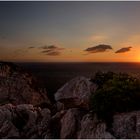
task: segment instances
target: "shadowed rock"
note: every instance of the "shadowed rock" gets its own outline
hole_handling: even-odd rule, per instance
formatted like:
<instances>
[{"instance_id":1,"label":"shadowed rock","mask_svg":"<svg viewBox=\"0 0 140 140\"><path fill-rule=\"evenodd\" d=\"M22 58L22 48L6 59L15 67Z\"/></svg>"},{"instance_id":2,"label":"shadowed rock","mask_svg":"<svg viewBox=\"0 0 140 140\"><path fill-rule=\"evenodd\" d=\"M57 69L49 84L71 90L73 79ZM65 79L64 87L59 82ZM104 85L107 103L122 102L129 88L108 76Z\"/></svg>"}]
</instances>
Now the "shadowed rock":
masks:
<instances>
[{"instance_id":1,"label":"shadowed rock","mask_svg":"<svg viewBox=\"0 0 140 140\"><path fill-rule=\"evenodd\" d=\"M25 72L19 67L18 66L13 64L14 63L0 62L0 104L12 103L13 104L22 104L26 103L27 104L31 104L35 105L40 104L44 102L50 104L50 102L47 96L47 94L45 90L39 89L36 81L34 77L29 74Z\"/></svg>"},{"instance_id":2,"label":"shadowed rock","mask_svg":"<svg viewBox=\"0 0 140 140\"><path fill-rule=\"evenodd\" d=\"M16 106L10 105L12 104L6 104L8 105L0 106L0 119L1 117L0 124L0 138L51 138L50 127L50 123L51 117L50 113L51 113L49 109L43 109L37 108L32 105L25 104Z\"/></svg>"},{"instance_id":3,"label":"shadowed rock","mask_svg":"<svg viewBox=\"0 0 140 140\"><path fill-rule=\"evenodd\" d=\"M69 109L66 113L61 120L61 126L60 137L61 139L72 138L77 138L77 132L79 127L80 121L83 115L83 112L76 108L71 108L73 109Z\"/></svg>"}]
</instances>

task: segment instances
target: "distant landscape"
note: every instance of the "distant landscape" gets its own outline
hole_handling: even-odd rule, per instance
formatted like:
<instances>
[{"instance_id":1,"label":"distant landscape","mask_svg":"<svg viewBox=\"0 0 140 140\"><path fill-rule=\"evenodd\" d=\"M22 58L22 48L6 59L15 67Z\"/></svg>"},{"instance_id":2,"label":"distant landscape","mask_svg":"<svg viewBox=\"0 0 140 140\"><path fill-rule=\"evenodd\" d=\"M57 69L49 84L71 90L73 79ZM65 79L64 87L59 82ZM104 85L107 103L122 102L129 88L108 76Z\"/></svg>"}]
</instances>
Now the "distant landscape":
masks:
<instances>
[{"instance_id":1,"label":"distant landscape","mask_svg":"<svg viewBox=\"0 0 140 140\"><path fill-rule=\"evenodd\" d=\"M40 83L40 86L45 87L48 92L50 95L55 93L60 87L73 78L74 78L77 76L84 76L88 78L89 78L93 77L95 73L99 71L104 72L112 71L113 72L120 73L118 72L124 73L122 72L127 73L135 76L138 78L140 78L140 63L136 62L126 62L122 63L120 62L116 63L108 62L98 62L82 63L78 62L72 63L38 63L36 62L32 63L28 63L24 62L26 63L16 63L21 66L29 72L38 78Z\"/></svg>"}]
</instances>

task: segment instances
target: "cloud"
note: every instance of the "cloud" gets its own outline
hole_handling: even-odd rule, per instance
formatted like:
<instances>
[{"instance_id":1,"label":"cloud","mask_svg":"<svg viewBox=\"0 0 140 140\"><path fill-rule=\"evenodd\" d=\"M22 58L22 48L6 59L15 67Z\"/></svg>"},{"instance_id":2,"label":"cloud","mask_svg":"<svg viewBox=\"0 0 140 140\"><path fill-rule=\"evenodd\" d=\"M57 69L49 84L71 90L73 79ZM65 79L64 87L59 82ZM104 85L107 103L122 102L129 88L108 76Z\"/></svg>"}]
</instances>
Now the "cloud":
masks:
<instances>
[{"instance_id":1,"label":"cloud","mask_svg":"<svg viewBox=\"0 0 140 140\"><path fill-rule=\"evenodd\" d=\"M45 46L47 45L44 46L38 47L44 51L42 51L40 52L46 55L56 56L61 54L61 51L65 49L63 48L61 48L54 45Z\"/></svg>"},{"instance_id":2,"label":"cloud","mask_svg":"<svg viewBox=\"0 0 140 140\"><path fill-rule=\"evenodd\" d=\"M33 46L29 46L31 47L28 47L28 49L32 49L36 47Z\"/></svg>"},{"instance_id":3,"label":"cloud","mask_svg":"<svg viewBox=\"0 0 140 140\"><path fill-rule=\"evenodd\" d=\"M51 45L49 46L46 45L44 46L39 47L42 49L56 49L59 48L53 45Z\"/></svg>"},{"instance_id":4,"label":"cloud","mask_svg":"<svg viewBox=\"0 0 140 140\"><path fill-rule=\"evenodd\" d=\"M60 52L56 51L54 51L45 53L46 55L57 56L55 55L60 55Z\"/></svg>"},{"instance_id":5,"label":"cloud","mask_svg":"<svg viewBox=\"0 0 140 140\"><path fill-rule=\"evenodd\" d=\"M122 48L116 51L115 53L124 53L130 51L130 50L132 47L131 46L129 47Z\"/></svg>"},{"instance_id":6,"label":"cloud","mask_svg":"<svg viewBox=\"0 0 140 140\"><path fill-rule=\"evenodd\" d=\"M92 47L88 48L85 50L83 50L89 53L94 53L105 52L105 51L113 48L109 45L102 44Z\"/></svg>"}]
</instances>

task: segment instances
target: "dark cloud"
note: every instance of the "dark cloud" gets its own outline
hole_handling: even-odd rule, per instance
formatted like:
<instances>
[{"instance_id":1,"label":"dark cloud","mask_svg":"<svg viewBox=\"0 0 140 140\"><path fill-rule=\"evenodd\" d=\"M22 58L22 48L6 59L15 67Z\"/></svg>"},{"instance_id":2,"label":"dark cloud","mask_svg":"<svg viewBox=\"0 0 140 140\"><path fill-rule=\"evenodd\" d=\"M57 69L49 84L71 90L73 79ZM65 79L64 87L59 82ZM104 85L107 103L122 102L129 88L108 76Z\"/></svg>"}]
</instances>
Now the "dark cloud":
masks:
<instances>
[{"instance_id":1,"label":"dark cloud","mask_svg":"<svg viewBox=\"0 0 140 140\"><path fill-rule=\"evenodd\" d=\"M113 48L109 45L102 44L92 47L88 48L85 50L83 50L89 53L93 53L104 52L107 50L111 49Z\"/></svg>"},{"instance_id":2,"label":"dark cloud","mask_svg":"<svg viewBox=\"0 0 140 140\"><path fill-rule=\"evenodd\" d=\"M31 47L28 47L28 49L32 49L36 47L33 46L29 46Z\"/></svg>"},{"instance_id":3,"label":"dark cloud","mask_svg":"<svg viewBox=\"0 0 140 140\"><path fill-rule=\"evenodd\" d=\"M122 48L116 51L115 53L124 53L130 51L130 50L132 47L131 46L129 47Z\"/></svg>"},{"instance_id":4,"label":"dark cloud","mask_svg":"<svg viewBox=\"0 0 140 140\"><path fill-rule=\"evenodd\" d=\"M53 50L46 50L42 51L42 53L48 53L52 51Z\"/></svg>"},{"instance_id":5,"label":"dark cloud","mask_svg":"<svg viewBox=\"0 0 140 140\"><path fill-rule=\"evenodd\" d=\"M53 45L47 46L46 45L44 46L39 47L42 49L56 49L59 48Z\"/></svg>"},{"instance_id":6,"label":"dark cloud","mask_svg":"<svg viewBox=\"0 0 140 140\"><path fill-rule=\"evenodd\" d=\"M60 48L54 45L45 46L47 45L43 46L39 47L39 48L44 50L40 52L44 54L46 55L50 55L53 56L60 55L62 50L64 50L64 48Z\"/></svg>"}]
</instances>

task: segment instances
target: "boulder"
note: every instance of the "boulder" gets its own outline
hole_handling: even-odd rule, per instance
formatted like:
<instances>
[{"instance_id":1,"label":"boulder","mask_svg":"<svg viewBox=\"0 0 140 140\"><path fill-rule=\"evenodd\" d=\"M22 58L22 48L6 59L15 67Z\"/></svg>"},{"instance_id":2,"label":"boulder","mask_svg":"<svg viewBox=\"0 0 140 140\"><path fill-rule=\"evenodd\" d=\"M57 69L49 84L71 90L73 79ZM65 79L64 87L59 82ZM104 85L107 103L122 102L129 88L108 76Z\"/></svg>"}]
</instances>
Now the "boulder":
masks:
<instances>
[{"instance_id":1,"label":"boulder","mask_svg":"<svg viewBox=\"0 0 140 140\"><path fill-rule=\"evenodd\" d=\"M78 134L77 138L80 139L109 139L114 138L110 133L106 131L106 124L103 122L99 121L96 117L97 116L93 116L90 114L86 114L82 119L81 123L80 127L81 126L79 131Z\"/></svg>"},{"instance_id":2,"label":"boulder","mask_svg":"<svg viewBox=\"0 0 140 140\"><path fill-rule=\"evenodd\" d=\"M129 139L135 139L140 138L140 111L136 111L132 112L126 113L121 113L114 115L113 120L112 127L113 133L116 138Z\"/></svg>"},{"instance_id":3,"label":"boulder","mask_svg":"<svg viewBox=\"0 0 140 140\"><path fill-rule=\"evenodd\" d=\"M77 77L73 79L67 83L55 93L55 100L63 103L65 109L69 108L73 108L78 107L88 109L89 107L89 99L91 94L95 91L97 87L94 83L90 82L91 81L87 78L83 77Z\"/></svg>"},{"instance_id":4,"label":"boulder","mask_svg":"<svg viewBox=\"0 0 140 140\"><path fill-rule=\"evenodd\" d=\"M79 109L75 108L74 108L67 110L67 111L63 117L62 118L60 122L61 122L61 126L60 137L62 139L66 139L68 138L69 139L78 137L77 136L77 130L78 130L81 118L82 118L83 112L82 113Z\"/></svg>"},{"instance_id":5,"label":"boulder","mask_svg":"<svg viewBox=\"0 0 140 140\"><path fill-rule=\"evenodd\" d=\"M61 124L61 120L64 115L66 112L66 110L61 110L63 111L58 112L54 115L51 117L51 126L50 124L51 128L51 132L53 135L53 139L57 139L60 138Z\"/></svg>"}]
</instances>

